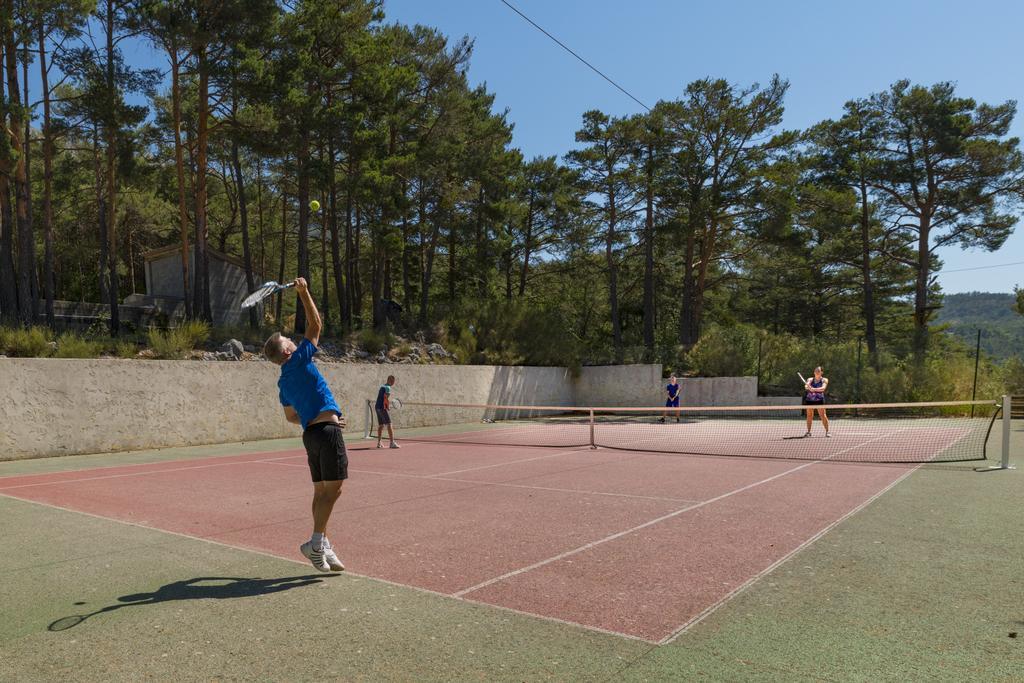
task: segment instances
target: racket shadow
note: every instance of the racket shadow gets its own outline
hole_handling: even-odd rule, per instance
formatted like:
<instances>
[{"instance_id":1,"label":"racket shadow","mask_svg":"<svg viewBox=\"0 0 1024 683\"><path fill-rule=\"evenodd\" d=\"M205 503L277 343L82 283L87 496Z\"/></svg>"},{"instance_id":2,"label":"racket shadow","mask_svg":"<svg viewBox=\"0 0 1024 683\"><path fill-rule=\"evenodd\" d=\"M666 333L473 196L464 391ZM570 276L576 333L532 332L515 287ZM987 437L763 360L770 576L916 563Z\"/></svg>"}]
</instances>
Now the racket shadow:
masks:
<instances>
[{"instance_id":1,"label":"racket shadow","mask_svg":"<svg viewBox=\"0 0 1024 683\"><path fill-rule=\"evenodd\" d=\"M274 593L319 583L324 579L324 575L306 575L270 579L231 577L200 577L169 583L152 592L134 593L118 597L118 604L109 605L89 613L71 615L60 618L49 624L48 630L53 632L67 630L80 624L91 617L129 607L149 605L179 600L227 599L252 597Z\"/></svg>"}]
</instances>

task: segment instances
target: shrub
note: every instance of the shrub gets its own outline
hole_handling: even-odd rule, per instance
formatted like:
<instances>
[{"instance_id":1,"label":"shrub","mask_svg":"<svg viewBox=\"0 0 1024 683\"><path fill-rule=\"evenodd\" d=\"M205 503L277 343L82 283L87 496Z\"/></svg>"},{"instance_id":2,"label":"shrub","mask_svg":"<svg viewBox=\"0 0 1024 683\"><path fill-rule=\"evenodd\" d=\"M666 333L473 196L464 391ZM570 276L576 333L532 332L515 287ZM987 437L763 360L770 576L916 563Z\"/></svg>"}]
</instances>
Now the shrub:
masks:
<instances>
[{"instance_id":1,"label":"shrub","mask_svg":"<svg viewBox=\"0 0 1024 683\"><path fill-rule=\"evenodd\" d=\"M58 337L57 342L57 348L54 355L59 358L95 358L99 357L103 347L102 343L84 338L72 332L65 332Z\"/></svg>"},{"instance_id":2,"label":"shrub","mask_svg":"<svg viewBox=\"0 0 1024 683\"><path fill-rule=\"evenodd\" d=\"M393 338L391 334L387 332L378 332L371 328L365 328L358 333L357 339L359 344L364 350L372 355L376 355L381 351L390 346L393 342Z\"/></svg>"},{"instance_id":3,"label":"shrub","mask_svg":"<svg viewBox=\"0 0 1024 683\"><path fill-rule=\"evenodd\" d=\"M134 341L122 340L118 340L114 342L113 349L113 354L120 358L135 358L138 353L138 346Z\"/></svg>"},{"instance_id":4,"label":"shrub","mask_svg":"<svg viewBox=\"0 0 1024 683\"><path fill-rule=\"evenodd\" d=\"M191 320L183 323L175 329L175 331L182 343L187 345L189 350L201 345L209 340L211 331L210 325L205 321Z\"/></svg>"},{"instance_id":5,"label":"shrub","mask_svg":"<svg viewBox=\"0 0 1024 683\"><path fill-rule=\"evenodd\" d=\"M2 335L3 345L6 354L15 357L44 357L49 356L51 352L49 344L49 329L42 327L33 327L29 328L7 328Z\"/></svg>"}]
</instances>

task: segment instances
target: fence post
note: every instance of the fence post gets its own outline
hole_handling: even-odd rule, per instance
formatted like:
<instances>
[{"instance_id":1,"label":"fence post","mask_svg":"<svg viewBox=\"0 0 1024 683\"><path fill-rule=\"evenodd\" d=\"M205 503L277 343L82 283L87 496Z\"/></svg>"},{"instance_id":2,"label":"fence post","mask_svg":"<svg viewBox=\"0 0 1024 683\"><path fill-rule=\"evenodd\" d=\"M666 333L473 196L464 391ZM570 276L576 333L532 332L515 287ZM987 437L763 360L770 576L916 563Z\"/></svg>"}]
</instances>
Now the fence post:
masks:
<instances>
[{"instance_id":1,"label":"fence post","mask_svg":"<svg viewBox=\"0 0 1024 683\"><path fill-rule=\"evenodd\" d=\"M976 394L978 371L980 355L980 348L981 330L980 327L977 331L976 350L975 358L974 375L971 401L973 402L976 398ZM974 418L974 404L971 407L971 417Z\"/></svg>"},{"instance_id":2,"label":"fence post","mask_svg":"<svg viewBox=\"0 0 1024 683\"><path fill-rule=\"evenodd\" d=\"M1009 469L1009 455L1010 433L1012 406L1012 398L1008 395L1002 395L1002 442L1001 465L1001 469Z\"/></svg>"}]
</instances>

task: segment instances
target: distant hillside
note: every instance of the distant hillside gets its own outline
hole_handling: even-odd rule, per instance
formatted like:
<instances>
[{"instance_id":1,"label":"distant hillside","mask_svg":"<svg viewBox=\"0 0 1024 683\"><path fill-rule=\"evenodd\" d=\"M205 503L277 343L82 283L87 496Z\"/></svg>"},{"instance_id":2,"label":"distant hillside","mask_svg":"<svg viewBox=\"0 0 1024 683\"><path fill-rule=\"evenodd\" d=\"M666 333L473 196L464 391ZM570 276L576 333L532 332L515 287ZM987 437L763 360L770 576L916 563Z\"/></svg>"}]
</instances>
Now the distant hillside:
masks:
<instances>
[{"instance_id":1,"label":"distant hillside","mask_svg":"<svg viewBox=\"0 0 1024 683\"><path fill-rule=\"evenodd\" d=\"M962 339L973 347L978 329L982 330L981 346L983 351L1000 360L1013 355L1024 357L1024 316L1018 315L1013 308L1015 298L1012 294L972 292L961 294L948 294L944 296L943 307L939 310L937 322L949 324L948 332Z\"/></svg>"}]
</instances>

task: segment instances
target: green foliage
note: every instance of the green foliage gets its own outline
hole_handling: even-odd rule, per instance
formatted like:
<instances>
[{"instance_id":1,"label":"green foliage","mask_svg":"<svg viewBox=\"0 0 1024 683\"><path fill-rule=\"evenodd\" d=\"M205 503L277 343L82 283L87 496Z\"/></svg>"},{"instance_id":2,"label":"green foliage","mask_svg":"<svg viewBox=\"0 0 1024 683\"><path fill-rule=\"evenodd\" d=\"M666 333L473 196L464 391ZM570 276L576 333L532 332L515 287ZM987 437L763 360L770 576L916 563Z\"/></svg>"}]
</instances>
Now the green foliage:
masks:
<instances>
[{"instance_id":1,"label":"green foliage","mask_svg":"<svg viewBox=\"0 0 1024 683\"><path fill-rule=\"evenodd\" d=\"M45 357L50 355L51 351L49 344L50 340L50 331L46 328L37 326L28 328L0 328L0 351L11 357Z\"/></svg>"},{"instance_id":2,"label":"green foliage","mask_svg":"<svg viewBox=\"0 0 1024 683\"><path fill-rule=\"evenodd\" d=\"M206 342L209 338L210 328L207 323L200 321L188 321L180 326L164 331L152 327L148 333L148 342L156 358L165 359L182 359L187 358L189 354L196 346Z\"/></svg>"},{"instance_id":3,"label":"green foliage","mask_svg":"<svg viewBox=\"0 0 1024 683\"><path fill-rule=\"evenodd\" d=\"M688 366L700 377L733 377L753 375L756 371L757 351L757 331L752 326L740 325L729 327L711 325L687 355Z\"/></svg>"},{"instance_id":4,"label":"green foliage","mask_svg":"<svg viewBox=\"0 0 1024 683\"><path fill-rule=\"evenodd\" d=\"M1005 359L1015 356L1024 356L1024 318L1016 313L1015 308L1018 300L1012 294L971 292L959 294L948 294L943 297L943 305L937 316L937 323L946 326L949 333L973 348L976 342L977 329L982 330L981 347L983 352L997 359Z\"/></svg>"},{"instance_id":5,"label":"green foliage","mask_svg":"<svg viewBox=\"0 0 1024 683\"><path fill-rule=\"evenodd\" d=\"M211 327L207 322L198 320L191 320L183 323L178 327L176 331L184 343L188 344L189 349L194 348L206 343L209 340L211 332Z\"/></svg>"},{"instance_id":6,"label":"green foliage","mask_svg":"<svg viewBox=\"0 0 1024 683\"><path fill-rule=\"evenodd\" d=\"M372 355L376 355L390 346L394 343L394 336L389 332L378 332L371 328L367 328L360 331L357 337L357 342L361 348Z\"/></svg>"},{"instance_id":7,"label":"green foliage","mask_svg":"<svg viewBox=\"0 0 1024 683\"><path fill-rule=\"evenodd\" d=\"M1024 360L1020 357L1015 356L1007 360L1003 366L1003 382L1008 393L1015 395L1020 395L1024 394Z\"/></svg>"},{"instance_id":8,"label":"green foliage","mask_svg":"<svg viewBox=\"0 0 1024 683\"><path fill-rule=\"evenodd\" d=\"M135 358L138 354L139 351L138 346L134 341L120 339L114 341L112 348L113 352L118 358L127 359Z\"/></svg>"},{"instance_id":9,"label":"green foliage","mask_svg":"<svg viewBox=\"0 0 1024 683\"><path fill-rule=\"evenodd\" d=\"M445 348L461 363L510 365L577 366L581 363L578 354L578 340L574 340L567 329L564 320L557 310L514 303L494 303L472 311L463 311L448 320Z\"/></svg>"},{"instance_id":10,"label":"green foliage","mask_svg":"<svg viewBox=\"0 0 1024 683\"><path fill-rule=\"evenodd\" d=\"M104 347L102 342L87 339L73 332L65 332L57 338L57 348L54 355L59 358L98 358Z\"/></svg>"}]
</instances>

